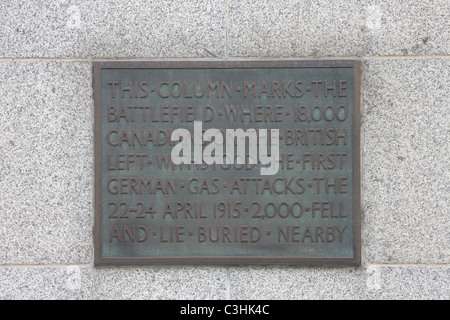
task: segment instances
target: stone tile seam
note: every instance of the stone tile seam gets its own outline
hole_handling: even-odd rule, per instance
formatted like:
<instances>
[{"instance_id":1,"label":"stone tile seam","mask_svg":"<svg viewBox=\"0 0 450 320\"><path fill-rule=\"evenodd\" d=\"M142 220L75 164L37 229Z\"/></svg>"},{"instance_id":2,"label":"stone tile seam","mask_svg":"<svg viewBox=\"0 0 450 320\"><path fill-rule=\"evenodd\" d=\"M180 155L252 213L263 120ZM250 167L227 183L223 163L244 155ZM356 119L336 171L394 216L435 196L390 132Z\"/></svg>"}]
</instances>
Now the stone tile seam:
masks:
<instances>
[{"instance_id":1,"label":"stone tile seam","mask_svg":"<svg viewBox=\"0 0 450 320\"><path fill-rule=\"evenodd\" d=\"M7 265L0 265L0 269L10 269L17 268L15 269L26 268L57 268L78 267L93 267L92 264L9 264Z\"/></svg>"},{"instance_id":2,"label":"stone tile seam","mask_svg":"<svg viewBox=\"0 0 450 320\"><path fill-rule=\"evenodd\" d=\"M186 57L174 57L166 58L154 57L156 58L146 57L138 58L134 57L130 58L118 57L92 58L78 58L56 57L52 57L48 58L44 57L31 58L15 57L0 57L0 61L57 61L80 62L110 61L149 61L180 60L253 60L257 59L266 60L323 60L330 59L335 60L344 59L394 59L398 60L405 59L442 59L450 58L450 55L418 55L416 56L322 56L318 57L306 56L297 57L293 56L285 57L266 57L268 56L260 57L257 56L253 57L245 57L233 56L221 58Z\"/></svg>"},{"instance_id":3,"label":"stone tile seam","mask_svg":"<svg viewBox=\"0 0 450 320\"><path fill-rule=\"evenodd\" d=\"M0 57L0 61L59 61L78 62L89 62L94 61L90 58L62 58L64 57L58 58L18 58L4 57ZM103 59L99 59L97 60L101 60Z\"/></svg>"},{"instance_id":4,"label":"stone tile seam","mask_svg":"<svg viewBox=\"0 0 450 320\"><path fill-rule=\"evenodd\" d=\"M407 263L399 264L394 264L376 263L369 263L361 265L362 268L366 268L371 266L384 267L450 267L450 263L432 263L428 264L424 263L416 264Z\"/></svg>"},{"instance_id":5,"label":"stone tile seam","mask_svg":"<svg viewBox=\"0 0 450 320\"><path fill-rule=\"evenodd\" d=\"M230 268L227 268L226 271L226 287L225 296L227 300L230 300L231 298L231 272Z\"/></svg>"}]
</instances>

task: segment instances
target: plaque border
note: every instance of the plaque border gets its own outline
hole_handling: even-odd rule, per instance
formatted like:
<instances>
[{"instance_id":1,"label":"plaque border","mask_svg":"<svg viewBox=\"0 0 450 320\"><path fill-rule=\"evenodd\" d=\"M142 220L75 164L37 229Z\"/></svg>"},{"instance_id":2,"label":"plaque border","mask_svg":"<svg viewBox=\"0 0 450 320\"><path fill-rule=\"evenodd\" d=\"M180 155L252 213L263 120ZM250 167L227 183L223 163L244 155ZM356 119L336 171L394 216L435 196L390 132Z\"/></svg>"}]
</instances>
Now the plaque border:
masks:
<instances>
[{"instance_id":1,"label":"plaque border","mask_svg":"<svg viewBox=\"0 0 450 320\"><path fill-rule=\"evenodd\" d=\"M361 265L361 226L360 153L360 132L361 61L357 59L302 60L294 59L252 59L230 60L195 59L165 59L163 60L99 60L93 62L94 131L94 237L94 266L147 265L338 265ZM220 68L328 68L331 67L349 67L353 68L354 85L353 90L354 96L353 107L353 169L353 258L325 257L242 257L236 256L210 257L206 256L174 257L102 257L101 228L101 181L102 175L101 142L101 109L102 105L101 74L103 69L130 69L163 68L202 68L207 69Z\"/></svg>"}]
</instances>

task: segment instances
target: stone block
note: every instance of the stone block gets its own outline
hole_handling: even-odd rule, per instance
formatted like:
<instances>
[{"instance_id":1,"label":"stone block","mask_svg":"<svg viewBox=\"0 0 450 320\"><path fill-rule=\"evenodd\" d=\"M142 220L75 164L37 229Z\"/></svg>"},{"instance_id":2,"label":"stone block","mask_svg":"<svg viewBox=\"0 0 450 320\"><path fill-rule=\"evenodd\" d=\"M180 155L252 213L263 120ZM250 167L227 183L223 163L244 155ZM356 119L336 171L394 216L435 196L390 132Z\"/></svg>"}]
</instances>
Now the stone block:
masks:
<instances>
[{"instance_id":1,"label":"stone block","mask_svg":"<svg viewBox=\"0 0 450 320\"><path fill-rule=\"evenodd\" d=\"M201 0L195 1L174 1L166 0L150 1L114 1L102 0L98 1L80 0L73 1L63 0L48 2L36 0L29 1L1 1L0 6L0 19L2 26L0 33L0 57L67 57L74 58L109 57L145 58L150 57L222 57L225 53L225 11L224 0L214 1Z\"/></svg>"},{"instance_id":2,"label":"stone block","mask_svg":"<svg viewBox=\"0 0 450 320\"><path fill-rule=\"evenodd\" d=\"M448 227L450 223L450 155L448 150L450 143L449 125L450 121L448 98L450 94L450 59L446 58L412 59L366 59L363 65L362 126L363 130L362 147L362 163L363 232L364 260L368 263L450 263L450 233Z\"/></svg>"},{"instance_id":3,"label":"stone block","mask_svg":"<svg viewBox=\"0 0 450 320\"><path fill-rule=\"evenodd\" d=\"M355 268L348 268L302 267L298 268L268 267L230 268L230 284L231 299L279 300L364 300L368 299L377 300L402 299L423 300L436 299L447 300L450 296L448 289L450 282L450 268L446 266L388 266L370 265L365 267Z\"/></svg>"},{"instance_id":4,"label":"stone block","mask_svg":"<svg viewBox=\"0 0 450 320\"><path fill-rule=\"evenodd\" d=\"M0 214L0 264L43 264L58 263L69 264L90 263L92 255L93 192L93 112L90 63L84 62L60 61L0 61L0 155L0 205L1 209Z\"/></svg>"},{"instance_id":5,"label":"stone block","mask_svg":"<svg viewBox=\"0 0 450 320\"><path fill-rule=\"evenodd\" d=\"M188 300L225 299L227 294L227 273L225 269L218 267L163 267L93 268L89 266L79 266L73 265L63 266L30 267L0 267L0 282L1 286L0 295L0 300L63 300L80 299L87 300L91 299L98 300Z\"/></svg>"},{"instance_id":6,"label":"stone block","mask_svg":"<svg viewBox=\"0 0 450 320\"><path fill-rule=\"evenodd\" d=\"M411 1L406 5L404 1L375 1L341 0L335 1L317 0L292 0L280 1L258 0L230 0L228 10L229 26L227 36L229 57L316 57L393 55L397 56L414 55L449 54L450 50L450 35L449 20L450 4L447 0L429 1Z\"/></svg>"}]
</instances>

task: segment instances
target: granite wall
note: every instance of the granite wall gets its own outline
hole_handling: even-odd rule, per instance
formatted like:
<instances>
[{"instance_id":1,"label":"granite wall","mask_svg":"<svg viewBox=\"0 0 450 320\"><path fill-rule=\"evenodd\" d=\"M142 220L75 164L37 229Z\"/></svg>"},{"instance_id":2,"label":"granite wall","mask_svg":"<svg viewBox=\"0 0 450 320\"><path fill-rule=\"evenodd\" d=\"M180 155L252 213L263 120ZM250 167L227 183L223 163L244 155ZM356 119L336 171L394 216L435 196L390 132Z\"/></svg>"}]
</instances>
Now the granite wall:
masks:
<instances>
[{"instance_id":1,"label":"granite wall","mask_svg":"<svg viewBox=\"0 0 450 320\"><path fill-rule=\"evenodd\" d=\"M335 1L315 0L156 0L152 1L86 0L5 0L0 5L0 299L450 299L450 151L450 2L446 0L339 0ZM135 59L150 60L156 58L246 59L251 58L354 58L362 60L361 93L362 265L358 267L214 266L93 267L93 129L92 66L94 61L108 59Z\"/></svg>"}]
</instances>

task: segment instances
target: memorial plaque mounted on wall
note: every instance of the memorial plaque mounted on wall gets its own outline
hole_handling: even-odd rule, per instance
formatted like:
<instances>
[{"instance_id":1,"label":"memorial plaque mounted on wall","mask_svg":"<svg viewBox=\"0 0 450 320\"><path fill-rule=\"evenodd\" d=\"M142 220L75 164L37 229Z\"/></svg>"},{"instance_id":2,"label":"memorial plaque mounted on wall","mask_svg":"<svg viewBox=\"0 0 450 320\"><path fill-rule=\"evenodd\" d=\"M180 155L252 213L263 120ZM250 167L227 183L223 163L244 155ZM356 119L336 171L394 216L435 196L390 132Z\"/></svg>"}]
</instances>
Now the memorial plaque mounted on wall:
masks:
<instances>
[{"instance_id":1,"label":"memorial plaque mounted on wall","mask_svg":"<svg viewBox=\"0 0 450 320\"><path fill-rule=\"evenodd\" d=\"M359 100L360 62L352 60L323 60L207 61L107 61L94 63L95 135L95 265L176 264L360 264L360 247Z\"/></svg>"}]
</instances>

